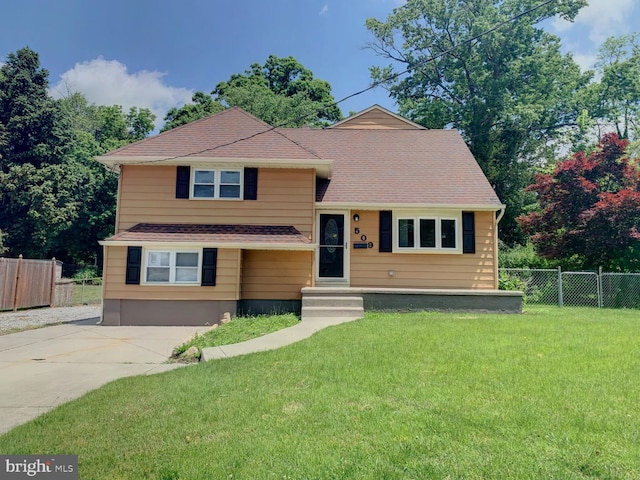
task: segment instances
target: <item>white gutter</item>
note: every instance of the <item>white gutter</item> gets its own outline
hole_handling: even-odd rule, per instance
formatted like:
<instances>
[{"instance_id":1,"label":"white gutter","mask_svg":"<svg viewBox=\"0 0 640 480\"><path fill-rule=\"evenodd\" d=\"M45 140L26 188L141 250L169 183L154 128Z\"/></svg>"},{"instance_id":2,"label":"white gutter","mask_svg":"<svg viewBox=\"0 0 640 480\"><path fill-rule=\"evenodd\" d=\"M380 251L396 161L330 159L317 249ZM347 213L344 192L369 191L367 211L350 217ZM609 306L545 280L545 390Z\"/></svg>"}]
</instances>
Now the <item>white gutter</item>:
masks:
<instances>
[{"instance_id":1,"label":"white gutter","mask_svg":"<svg viewBox=\"0 0 640 480\"><path fill-rule=\"evenodd\" d=\"M120 165L175 165L211 167L211 166L236 167L279 168L305 169L310 168L316 169L319 176L323 178L330 178L332 172L333 160L325 159L271 159L249 158L228 158L185 156L170 157L164 156L129 156L106 155L94 157L96 161L108 167L118 170Z\"/></svg>"},{"instance_id":2,"label":"white gutter","mask_svg":"<svg viewBox=\"0 0 640 480\"><path fill-rule=\"evenodd\" d=\"M432 209L458 211L462 210L467 211L499 211L507 207L503 204L486 204L482 205L476 204L462 204L458 205L450 204L408 203L389 203L339 202L316 202L315 206L316 210L336 210L340 209L361 210L389 210L412 209Z\"/></svg>"}]
</instances>

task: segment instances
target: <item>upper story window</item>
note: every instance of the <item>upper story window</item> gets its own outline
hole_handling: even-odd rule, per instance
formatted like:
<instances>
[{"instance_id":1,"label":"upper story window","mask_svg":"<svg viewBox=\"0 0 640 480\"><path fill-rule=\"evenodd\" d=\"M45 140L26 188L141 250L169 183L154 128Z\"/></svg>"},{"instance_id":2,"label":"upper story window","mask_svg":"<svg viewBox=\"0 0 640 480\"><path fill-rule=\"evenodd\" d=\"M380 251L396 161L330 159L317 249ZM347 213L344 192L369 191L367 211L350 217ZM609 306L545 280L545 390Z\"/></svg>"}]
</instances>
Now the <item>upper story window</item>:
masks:
<instances>
[{"instance_id":1,"label":"upper story window","mask_svg":"<svg viewBox=\"0 0 640 480\"><path fill-rule=\"evenodd\" d=\"M397 232L396 247L399 251L420 250L433 250L456 251L459 249L458 240L458 219L454 218L434 217L403 217L397 217Z\"/></svg>"},{"instance_id":2,"label":"upper story window","mask_svg":"<svg viewBox=\"0 0 640 480\"><path fill-rule=\"evenodd\" d=\"M238 199L242 198L242 170L204 169L193 169L191 181L191 198L208 199Z\"/></svg>"}]
</instances>

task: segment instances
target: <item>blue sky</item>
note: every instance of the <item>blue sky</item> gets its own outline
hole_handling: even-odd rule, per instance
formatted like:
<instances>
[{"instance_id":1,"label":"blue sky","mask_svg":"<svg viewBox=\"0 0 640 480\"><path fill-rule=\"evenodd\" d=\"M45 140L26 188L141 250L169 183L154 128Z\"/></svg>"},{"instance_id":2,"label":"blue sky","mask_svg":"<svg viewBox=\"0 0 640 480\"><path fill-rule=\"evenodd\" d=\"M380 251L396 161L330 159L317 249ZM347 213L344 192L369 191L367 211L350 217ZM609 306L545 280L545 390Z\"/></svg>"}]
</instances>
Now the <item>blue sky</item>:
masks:
<instances>
[{"instance_id":1,"label":"blue sky","mask_svg":"<svg viewBox=\"0 0 640 480\"><path fill-rule=\"evenodd\" d=\"M330 81L335 99L339 99L367 87L370 83L368 66L386 63L365 46L372 38L363 24L368 17L383 19L403 0L108 0L2 0L0 7L0 63L10 53L27 45L38 52L43 66L49 70L52 94L63 95L69 91L81 91L94 103L149 107L159 116L159 125L168 108L185 104L196 90L210 92L217 83L245 70L252 63L264 63L269 54L294 57L319 78ZM589 0L590 6L584 9L573 25L559 20L547 22L546 28L562 38L564 46L585 69L591 66L600 43L609 36L632 32L640 22L640 0ZM395 105L383 89L376 89L340 104L343 113L362 110L376 102L395 111Z\"/></svg>"}]
</instances>

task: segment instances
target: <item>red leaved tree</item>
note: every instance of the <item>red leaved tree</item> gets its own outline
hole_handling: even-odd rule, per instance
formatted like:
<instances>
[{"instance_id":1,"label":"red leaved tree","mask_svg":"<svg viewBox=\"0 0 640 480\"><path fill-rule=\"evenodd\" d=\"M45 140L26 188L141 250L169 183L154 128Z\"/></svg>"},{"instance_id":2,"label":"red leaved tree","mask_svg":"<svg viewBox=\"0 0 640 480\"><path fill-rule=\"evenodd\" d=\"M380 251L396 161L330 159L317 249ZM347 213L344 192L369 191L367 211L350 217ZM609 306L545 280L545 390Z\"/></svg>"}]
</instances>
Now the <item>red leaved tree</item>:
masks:
<instances>
[{"instance_id":1,"label":"red leaved tree","mask_svg":"<svg viewBox=\"0 0 640 480\"><path fill-rule=\"evenodd\" d=\"M638 270L640 266L640 176L638 168L624 153L629 141L620 138L615 134L608 134L603 137L595 151L587 155L583 152L578 152L568 159L559 163L553 173L536 175L536 183L526 189L536 192L540 209L518 218L523 231L529 235L539 254L548 259L580 258L585 268L603 267L610 270Z\"/></svg>"}]
</instances>

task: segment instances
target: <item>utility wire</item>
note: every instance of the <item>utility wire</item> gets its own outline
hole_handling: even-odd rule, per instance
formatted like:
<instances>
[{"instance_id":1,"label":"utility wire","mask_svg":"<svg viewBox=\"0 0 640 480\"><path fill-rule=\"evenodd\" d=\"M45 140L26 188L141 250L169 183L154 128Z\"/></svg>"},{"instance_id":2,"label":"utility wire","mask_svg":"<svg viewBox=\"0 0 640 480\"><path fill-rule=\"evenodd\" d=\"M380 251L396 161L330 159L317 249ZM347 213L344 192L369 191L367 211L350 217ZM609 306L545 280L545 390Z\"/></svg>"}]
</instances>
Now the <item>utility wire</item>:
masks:
<instances>
[{"instance_id":1,"label":"utility wire","mask_svg":"<svg viewBox=\"0 0 640 480\"><path fill-rule=\"evenodd\" d=\"M506 25L514 22L525 16L558 0L547 0L508 19L498 23L492 27L449 48L437 54L431 56L415 64L400 72L397 72L376 82L365 88L344 97L337 101L330 103L319 108L313 112L302 115L295 118L270 127L267 129L239 139L212 147L193 152L185 155L180 155L157 160L152 160L139 162L136 164L143 164L161 162L183 158L187 156L195 156L246 141L275 130L292 124L296 124L301 121L342 103L354 97L355 97L406 74L453 52L463 46L474 42L485 36L498 30ZM284 134L277 132L289 140Z\"/></svg>"}]
</instances>

